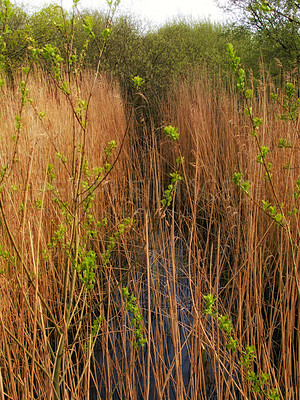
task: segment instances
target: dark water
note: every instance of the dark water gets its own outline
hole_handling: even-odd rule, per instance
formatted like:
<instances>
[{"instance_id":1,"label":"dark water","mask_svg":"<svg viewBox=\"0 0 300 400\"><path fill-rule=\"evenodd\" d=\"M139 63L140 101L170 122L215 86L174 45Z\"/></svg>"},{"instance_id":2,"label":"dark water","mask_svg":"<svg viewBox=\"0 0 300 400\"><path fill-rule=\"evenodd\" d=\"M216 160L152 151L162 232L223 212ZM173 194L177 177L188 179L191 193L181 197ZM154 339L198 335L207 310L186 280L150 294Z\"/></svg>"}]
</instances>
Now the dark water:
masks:
<instances>
[{"instance_id":1,"label":"dark water","mask_svg":"<svg viewBox=\"0 0 300 400\"><path fill-rule=\"evenodd\" d=\"M191 355L189 351L189 343L193 349L192 341L198 340L190 334L194 315L189 281L187 275L185 259L180 253L176 257L180 267L176 272L176 286L175 290L177 313L179 335L182 361L181 374L186 393L187 399L203 398L203 394L196 397L191 392L190 385L192 372L191 367ZM155 299L151 297L151 327L155 346L158 342L161 330L167 333L163 343L164 362L168 370L170 370L174 359L175 349L170 331L172 322L170 317L169 290L172 285L172 263L166 268L165 256L161 263L158 256L153 254L151 261L152 270L156 284L156 291L158 282L160 294L159 315L155 311L156 306ZM109 399L116 400L127 398L128 393L120 393L121 387L120 382L123 378L125 388L126 374L130 373L124 366L130 364L131 349L129 345L124 349L121 338L123 332L111 334L111 341L113 345L111 351L112 357L124 367L121 371L114 367L111 378L111 387L116 389L110 397L106 391L107 383L100 380L99 387L91 389L91 399ZM137 398L141 400L145 398L145 388L148 382L144 382L147 374L148 352L147 344L139 350L139 360L143 360L143 366L135 365L134 371L135 377ZM103 372L106 367L105 355L102 350L100 339L95 345L95 354L97 362L97 376L104 376ZM163 395L164 399L176 400L176 376L175 367L172 367L172 376L169 380ZM207 374L206 397L213 400L217 399L215 383L212 372L208 367ZM149 399L160 399L155 386L153 367L150 362L150 386ZM147 280L144 279L142 295L139 299L143 309L147 311L148 303L148 289ZM111 332L118 332L120 320L116 318L116 323L111 322ZM153 347L150 350L152 361L155 356ZM127 357L127 363L120 361ZM145 324L149 315L145 314ZM235 393L234 398L240 399ZM163 321L159 316L164 315ZM123 322L130 325L130 321ZM150 293L154 293L152 287Z\"/></svg>"}]
</instances>

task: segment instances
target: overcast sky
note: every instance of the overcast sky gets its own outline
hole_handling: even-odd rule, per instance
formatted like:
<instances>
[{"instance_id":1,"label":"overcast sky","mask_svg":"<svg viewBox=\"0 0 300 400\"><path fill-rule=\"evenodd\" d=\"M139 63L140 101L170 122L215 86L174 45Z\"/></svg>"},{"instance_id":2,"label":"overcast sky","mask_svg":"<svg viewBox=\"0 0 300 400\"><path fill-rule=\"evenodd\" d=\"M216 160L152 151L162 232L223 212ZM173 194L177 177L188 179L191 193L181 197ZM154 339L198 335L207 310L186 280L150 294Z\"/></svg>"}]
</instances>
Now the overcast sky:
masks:
<instances>
[{"instance_id":1,"label":"overcast sky","mask_svg":"<svg viewBox=\"0 0 300 400\"><path fill-rule=\"evenodd\" d=\"M222 21L226 20L226 16L223 11L217 7L216 2L224 3L225 0L121 0L119 11L126 14L131 13L139 17L145 18L150 21L155 25L160 24L169 19L180 16L191 17L194 19L209 19L213 21ZM80 0L79 8L92 8L102 10L107 9L107 5L105 0ZM23 0L25 4L30 4L30 6L37 6L39 7L51 3L51 1L43 0L29 0ZM72 5L72 0L62 0L62 4L64 8L69 9ZM55 0L56 3L61 4L61 0ZM19 2L15 0L17 4Z\"/></svg>"}]
</instances>

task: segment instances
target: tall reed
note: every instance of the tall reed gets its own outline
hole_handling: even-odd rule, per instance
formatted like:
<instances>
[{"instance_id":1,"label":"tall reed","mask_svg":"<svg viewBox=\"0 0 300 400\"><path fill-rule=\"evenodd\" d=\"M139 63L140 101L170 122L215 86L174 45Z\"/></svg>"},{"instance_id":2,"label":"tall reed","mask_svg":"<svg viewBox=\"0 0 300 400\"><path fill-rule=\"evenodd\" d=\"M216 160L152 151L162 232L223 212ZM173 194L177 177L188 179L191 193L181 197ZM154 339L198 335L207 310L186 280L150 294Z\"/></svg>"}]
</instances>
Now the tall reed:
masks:
<instances>
[{"instance_id":1,"label":"tall reed","mask_svg":"<svg viewBox=\"0 0 300 400\"><path fill-rule=\"evenodd\" d=\"M77 284L72 324L64 346L61 378L62 398L83 399L212 399L256 398L238 362L238 355L227 350L222 332L204 313L203 295L211 292L217 297L219 310L230 315L234 326L234 334L244 345L253 344L257 350L256 367L270 374L270 385L277 388L283 399L299 398L296 388L299 374L299 319L295 282L290 267L289 247L284 234L248 199L243 197L231 181L234 172L241 169L254 183L254 197L257 201L270 195L263 175L256 161L256 149L249 135L249 123L243 114L243 106L230 81L214 80L204 71L193 79L177 81L169 95L169 103L161 106L164 118L161 126L176 125L181 136L177 145L163 135L163 130L145 122L150 120L148 103L141 98L135 123L131 124L127 140L116 167L103 183L94 200L93 214L100 223L96 241L92 237L89 242L99 259L93 291L84 293L84 284ZM57 210L51 191L47 190L48 165L53 164L59 191L65 201L72 201L72 183L58 153L70 160L73 153L71 135L74 120L68 113L65 97L37 71L29 86L38 110L47 114L41 121L30 106L25 110L16 166L3 190L3 210L6 220L1 216L1 286L2 300L0 305L2 397L17 399L53 398L53 341L57 340L55 321L63 324L63 270L68 261L63 247L68 240L59 241L59 225L65 223L63 214ZM294 207L293 183L298 176L299 143L289 124L283 125L278 119L279 107L268 99L268 89L273 83L263 77L257 88L256 112L264 117L263 134L266 142L273 149L274 183L289 207ZM86 150L89 169L103 164L106 144L114 138L119 144L127 127L125 107L116 83L102 76L97 82L89 113L89 134ZM11 150L9 137L17 103L17 94L7 87L1 97L2 166ZM132 314L123 295L124 287L136 297L135 304L143 316L142 327L147 344L142 347L133 346L136 338ZM126 216L136 220L129 233L119 236L108 263L101 262L109 241ZM177 185L172 203L167 209L160 201L175 169L185 178ZM299 266L299 214L290 221ZM294 149L277 149L276 144L283 135L298 143ZM21 253L21 262L17 260L8 229ZM88 88L91 76L82 74L82 88ZM296 168L287 170L280 168L288 162ZM32 283L24 271L26 266L34 279ZM176 163L178 156L185 157L182 165ZM47 246L57 238L57 246ZM83 219L80 231L85 232Z\"/></svg>"}]
</instances>

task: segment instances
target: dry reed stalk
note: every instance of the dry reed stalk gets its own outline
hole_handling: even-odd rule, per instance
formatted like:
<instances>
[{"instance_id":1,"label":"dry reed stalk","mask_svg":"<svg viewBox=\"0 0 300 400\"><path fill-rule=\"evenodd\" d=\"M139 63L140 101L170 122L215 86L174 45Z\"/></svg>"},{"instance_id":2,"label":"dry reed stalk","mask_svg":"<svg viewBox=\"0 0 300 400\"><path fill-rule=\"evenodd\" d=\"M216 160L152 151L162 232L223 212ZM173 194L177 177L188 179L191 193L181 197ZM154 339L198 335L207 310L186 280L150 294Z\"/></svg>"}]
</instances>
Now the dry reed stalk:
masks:
<instances>
[{"instance_id":1,"label":"dry reed stalk","mask_svg":"<svg viewBox=\"0 0 300 400\"><path fill-rule=\"evenodd\" d=\"M197 80L192 88L186 87L184 83L178 88L174 104L179 104L180 113L175 106L169 118L178 127L182 137L181 148L190 172L188 175L193 182L193 176L199 180L199 184L194 183L194 203L190 205L194 212L194 219L203 219L202 214L209 215L208 232L209 239L206 243L216 243L216 251L211 252L210 257L217 264L211 275L216 284L208 289L227 303L226 310L237 310L237 335L243 337L246 343L256 343L259 358L278 388L293 387L292 391L295 396L297 362L293 356L294 350L298 346L296 312L293 304L295 297L295 287L291 273L291 260L287 257L288 247L285 235L281 232L247 199L238 200L230 179L234 171L244 171L254 183L254 195L256 200L269 199L271 194L268 190L260 169L256 162L256 150L248 136L249 128L242 125L248 122L241 117L236 118L240 113L235 104L235 98L219 92L218 104L214 104L213 95L209 97L210 90L205 80ZM289 160L292 165L299 166L299 152L281 150L275 147L280 137L288 137L298 146L298 139L293 132L291 124L284 125L276 118L280 111L278 107L267 101L265 90L262 90L254 106L258 115L263 115L266 120L264 131L264 142L271 147L275 172L274 183L276 189L289 209L293 207L293 192L298 172L292 169L285 172L281 167ZM284 330L284 338L281 343L282 353L276 355L274 335ZM289 379L286 373L278 375L279 359L286 364L288 358L291 363L289 367ZM218 285L223 276L227 279L232 276L232 291L228 291L228 283L219 293ZM299 242L298 217L291 221L295 243ZM221 240L212 236L211 227L222 226ZM284 304L285 311L274 313L279 305ZM277 282L286 282L288 289L281 289ZM200 237L203 236L203 224L200 223ZM207 249L203 256L204 261L209 257ZM283 315L292 322L280 321ZM222 259L218 260L218 250L223 253ZM214 204L214 211L210 214L210 204ZM299 257L299 249L296 245L296 257ZM280 269L282 278L277 277ZM202 109L214 111L205 113ZM263 81L262 89L267 85ZM283 350L289 342L288 349ZM283 250L278 253L279 247ZM201 185L204 190L200 191ZM266 339L268 344L264 345Z\"/></svg>"},{"instance_id":2,"label":"dry reed stalk","mask_svg":"<svg viewBox=\"0 0 300 400\"><path fill-rule=\"evenodd\" d=\"M9 230L13 233L15 243L19 249L23 262L34 276L39 277L33 291L23 270L18 268L18 260L16 266L1 264L5 269L1 279L7 293L1 307L2 323L5 328L3 346L7 341L11 344L6 349L5 365L9 364L12 374L9 387L5 372L5 391L9 390L15 398L34 398L37 394L48 393L46 397L50 399L49 388L53 357L49 344L53 329L51 320L43 308L37 293L41 293L53 311L57 321L61 320L61 266L66 262L59 252L52 254L47 262L41 262L41 250L46 248L54 232L52 221L62 222L61 216L57 212L51 198L51 193L46 193L45 184L47 164L52 163L58 178L58 187L61 198L70 201L72 197L68 171L57 158L56 153L60 152L70 158L72 151L71 133L73 129L72 119L68 114L64 97L49 84L39 71L29 84L30 94L34 99L34 109L26 108L22 120L22 133L19 143L18 160L13 173L9 178L3 191L3 204ZM114 139L121 142L126 122L124 109L117 86L101 77L96 86L90 109L92 119L89 129L90 141L87 147L88 162L95 167L101 165L103 158L103 150L109 140ZM18 92L10 97L11 92L7 90L6 94L1 97L3 113L8 105L7 116L1 127L2 141L2 166L6 164L5 157L10 155L10 136L14 129L11 123L18 101ZM1 247L14 254L2 225ZM99 196L97 207L100 212L105 213L105 200ZM75 397L74 376L67 371L71 389ZM82 87L83 93L88 90L90 77L86 75ZM47 114L43 121L39 121L35 111L45 111ZM72 365L71 360L66 359L66 365ZM121 167L121 160L114 172ZM12 376L21 377L15 381ZM19 352L25 351L23 358ZM114 180L114 173L109 177ZM15 362L8 362L12 357ZM6 335L9 330L11 336ZM79 386L78 393L82 390Z\"/></svg>"},{"instance_id":3,"label":"dry reed stalk","mask_svg":"<svg viewBox=\"0 0 300 400\"><path fill-rule=\"evenodd\" d=\"M249 383L242 374L237 355L227 352L222 334L203 314L203 295L211 292L217 296L219 309L233 320L236 335L244 345L255 343L259 364L285 399L295 398L299 323L295 284L291 274L288 244L283 233L247 199L243 198L231 182L232 173L241 169L254 183L254 199L267 199L271 196L256 160L256 149L248 134L249 126L241 112L243 108L235 94L224 89L221 81L213 82L204 74L191 84L177 83L165 114L166 122L178 126L180 133L179 146L171 147L167 140L145 126L142 132L130 131L130 142L118 166L96 195L94 213L97 219L108 218L107 234L102 233L92 245L99 260L107 245L108 238L125 216L133 215L136 221L131 234L120 239L110 263L99 270L93 293L83 295L83 287L77 286L72 317L82 321L72 329L74 344L66 342L63 362L66 368L62 373L65 397L88 398L136 399L149 398L207 399L211 398L236 399L251 397ZM71 202L72 194L69 172L55 155L59 151L70 160L73 150L73 119L60 111L66 109L66 102L39 73L30 84L32 95L40 110L48 112L42 124L27 108L24 115L19 161L3 192L3 202L9 226L22 253L22 259L39 282L33 288L22 267L12 265L2 258L0 266L4 268L0 283L4 300L1 304L1 359L7 369L2 371L4 394L18 399L49 398L53 390L50 378L54 365L50 342L55 339L55 322L63 321L63 267L68 259L59 248L51 253L47 262L41 262L41 250L45 248L64 219L44 187L47 164L53 163L62 197ZM112 139L120 140L126 123L124 107L116 85L104 80L98 82L90 109L87 157L91 166L101 166L105 144ZM283 126L277 118L278 108L267 100L264 81L254 108L267 122L264 131L265 143L271 147L274 166L274 184L289 208L293 206L292 192L297 170L289 170L287 174L279 168L284 162L299 166L299 152L276 150L276 141L283 135L295 140L290 125ZM148 339L147 347L139 350L133 346L134 334L121 290L117 288L120 278L136 297L138 306L144 316L144 336ZM179 154L185 157L182 173L186 180L178 186L172 207L163 213L160 201ZM92 346L90 332L94 317L100 315L106 317L98 331L98 340ZM2 132L12 132L14 99L11 108L2 105L8 116ZM2 223L0 244L13 255L13 249ZM290 223L295 243L299 243L299 215ZM37 292L41 293L53 312L50 316ZM89 82L88 76L82 80L83 93ZM36 200L43 200L43 208L36 207ZM5 136L2 147L8 146L9 138ZM25 206L24 213L18 211L22 201ZM8 152L1 152L3 165ZM300 258L299 249L296 245L296 260Z\"/></svg>"}]
</instances>

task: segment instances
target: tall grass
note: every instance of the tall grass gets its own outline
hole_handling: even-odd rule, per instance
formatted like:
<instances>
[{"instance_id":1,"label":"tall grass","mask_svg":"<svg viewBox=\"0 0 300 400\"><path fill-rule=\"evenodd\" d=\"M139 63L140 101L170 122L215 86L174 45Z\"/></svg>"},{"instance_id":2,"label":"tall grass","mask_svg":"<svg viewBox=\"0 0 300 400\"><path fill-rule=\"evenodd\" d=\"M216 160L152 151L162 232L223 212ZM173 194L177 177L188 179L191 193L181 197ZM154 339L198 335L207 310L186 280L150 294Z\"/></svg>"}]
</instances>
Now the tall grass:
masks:
<instances>
[{"instance_id":1,"label":"tall grass","mask_svg":"<svg viewBox=\"0 0 300 400\"><path fill-rule=\"evenodd\" d=\"M276 386L281 389L283 398L298 398L295 390L299 373L299 323L298 310L299 304L289 244L285 234L246 196L240 198L229 179L235 171L243 171L252 184L254 201L261 204L261 200L271 199L272 195L260 165L256 162L257 150L251 136L251 126L243 115L244 105L237 98L234 90L225 91L219 90L225 84L221 81L211 82L208 76L204 76L191 87L180 85L174 99L175 109L171 115L181 132L182 141L181 146L187 165L193 163L188 175L196 189L192 190L191 210L194 210L194 221L199 220L196 248L200 248L203 268L202 275L206 281L207 289L216 295L221 301L220 307L225 307L225 313L229 311L236 325L236 334L246 343L256 344L261 367L267 369ZM292 125L282 123L278 118L282 111L279 106L271 103L268 99L268 93L275 90L273 84L263 76L257 87L257 97L253 105L256 114L263 118L264 124L260 133L265 144L271 148L272 156L271 160L274 166L273 183L287 209L293 209L297 204L294 198L295 182L299 175L299 135ZM296 252L297 267L299 265L299 216L290 220ZM291 149L283 151L277 147L278 139L286 136L295 146ZM293 168L286 170L282 166L288 164ZM221 393L216 397L221 398Z\"/></svg>"},{"instance_id":2,"label":"tall grass","mask_svg":"<svg viewBox=\"0 0 300 400\"><path fill-rule=\"evenodd\" d=\"M249 124L242 111L243 106L230 82L214 81L204 72L191 80L177 82L169 96L169 104L161 106L165 119L161 125L177 125L180 133L179 143L174 145L162 135L162 130L144 122L150 120L148 104L141 99L122 152L115 167L96 194L94 212L96 219L108 218L108 225L100 227L96 240L90 240L90 245L97 254L96 282L93 292L86 292L83 284L77 283L72 328L68 333L62 354L61 398L84 399L213 399L255 398L238 362L238 354L231 354L226 348L222 331L203 314L203 295L209 292L217 296L219 309L233 320L234 334L244 345L253 344L257 350L256 368L269 373L271 386L276 387L284 399L299 399L299 315L296 285L292 272L289 244L281 230L232 184L231 177L239 169L253 181L254 200L267 199L271 195L261 169L256 160L256 150L249 133ZM43 259L43 251L64 219L46 185L48 164L52 164L61 198L72 202L72 186L67 169L56 154L61 154L70 160L74 152L72 136L74 122L65 98L41 73L37 71L29 86L37 111L46 111L46 116L41 121L32 107L25 108L17 163L2 192L1 237L0 281L1 363L0 398L25 399L54 399L53 379L55 359L55 320L63 326L63 272L67 260L62 241L49 251L49 259ZM267 95L271 82L264 78L257 87L256 113L263 116L265 123L262 128L265 142L272 148L274 183L288 208L294 207L294 181L299 175L299 141L290 125L278 121L279 106L270 102ZM86 152L90 169L103 164L106 143L114 138L120 144L127 127L126 111L116 83L101 77L97 82L89 113L89 129ZM1 95L1 165L12 153L11 135L18 102L18 93L6 87ZM144 317L143 328L147 344L138 349L133 346L135 335L121 288L128 287ZM137 220L129 232L120 237L109 263L102 263L102 255L112 234L123 219L129 216ZM175 168L185 179L178 186L171 206L165 210L160 202ZM299 266L299 214L290 221ZM297 144L293 149L277 149L276 144L283 135ZM94 338L91 333L94 320L100 315L104 318ZM91 77L87 74L82 77L82 91L88 90ZM175 160L179 155L184 156L184 164L178 167ZM295 169L283 170L282 163L293 165ZM25 269L33 276L33 282L28 278Z\"/></svg>"}]
</instances>

